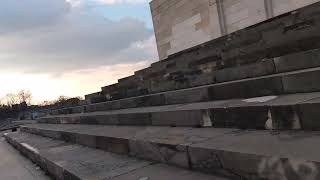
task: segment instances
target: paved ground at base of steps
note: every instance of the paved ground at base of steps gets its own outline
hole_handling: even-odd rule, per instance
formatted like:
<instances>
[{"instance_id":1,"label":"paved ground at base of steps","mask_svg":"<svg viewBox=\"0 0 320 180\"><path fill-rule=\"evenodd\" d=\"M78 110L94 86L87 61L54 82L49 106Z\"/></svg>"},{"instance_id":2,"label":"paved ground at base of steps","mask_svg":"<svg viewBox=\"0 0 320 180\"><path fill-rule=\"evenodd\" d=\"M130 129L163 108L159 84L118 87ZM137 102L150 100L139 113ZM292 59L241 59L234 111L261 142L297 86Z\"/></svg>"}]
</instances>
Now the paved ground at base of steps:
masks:
<instances>
[{"instance_id":1,"label":"paved ground at base of steps","mask_svg":"<svg viewBox=\"0 0 320 180\"><path fill-rule=\"evenodd\" d=\"M3 137L1 137L0 140L0 179L3 180L51 180L51 178L45 175L45 173L29 160L21 155L18 151L14 149L11 145L7 143Z\"/></svg>"}]
</instances>

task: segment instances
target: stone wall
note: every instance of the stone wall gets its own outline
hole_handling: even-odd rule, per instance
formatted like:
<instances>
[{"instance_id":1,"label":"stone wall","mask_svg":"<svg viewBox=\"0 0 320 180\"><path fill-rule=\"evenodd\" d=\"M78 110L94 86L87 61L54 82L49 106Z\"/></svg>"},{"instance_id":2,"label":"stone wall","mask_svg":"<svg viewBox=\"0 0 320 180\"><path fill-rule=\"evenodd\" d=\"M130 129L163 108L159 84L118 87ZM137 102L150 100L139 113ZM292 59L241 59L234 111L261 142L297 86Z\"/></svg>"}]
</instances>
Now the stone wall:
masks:
<instances>
[{"instance_id":1,"label":"stone wall","mask_svg":"<svg viewBox=\"0 0 320 180\"><path fill-rule=\"evenodd\" d=\"M164 59L170 55L175 53L195 46L208 41L236 31L258 23L268 19L311 4L320 1L318 0L153 0L150 4L153 17L154 26L160 60Z\"/></svg>"}]
</instances>

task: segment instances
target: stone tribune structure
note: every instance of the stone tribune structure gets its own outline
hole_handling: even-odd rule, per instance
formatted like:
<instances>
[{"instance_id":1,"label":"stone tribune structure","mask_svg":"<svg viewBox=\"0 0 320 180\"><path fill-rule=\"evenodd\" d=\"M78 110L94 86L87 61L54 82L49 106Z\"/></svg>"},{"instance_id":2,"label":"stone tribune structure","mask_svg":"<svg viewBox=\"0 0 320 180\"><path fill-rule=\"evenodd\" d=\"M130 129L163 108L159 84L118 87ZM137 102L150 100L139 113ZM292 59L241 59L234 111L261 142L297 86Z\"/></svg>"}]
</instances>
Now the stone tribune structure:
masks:
<instances>
[{"instance_id":1,"label":"stone tribune structure","mask_svg":"<svg viewBox=\"0 0 320 180\"><path fill-rule=\"evenodd\" d=\"M266 20L286 13L311 4L320 1L318 0L153 0L150 4L152 13L157 44L160 60L164 59L173 54L178 52L231 33L256 24Z\"/></svg>"},{"instance_id":2,"label":"stone tribune structure","mask_svg":"<svg viewBox=\"0 0 320 180\"><path fill-rule=\"evenodd\" d=\"M136 72L132 76L121 79L115 84L103 87L101 91L86 96L87 105L51 110L35 124L21 126L21 131L4 135L7 141L56 179L75 179L152 180L173 180L177 179L194 180L246 179L251 180L320 180L320 122L320 2L284 0L275 1L245 0L222 1L192 0L154 0L151 4L160 56L162 60L154 63L149 67Z\"/></svg>"}]
</instances>

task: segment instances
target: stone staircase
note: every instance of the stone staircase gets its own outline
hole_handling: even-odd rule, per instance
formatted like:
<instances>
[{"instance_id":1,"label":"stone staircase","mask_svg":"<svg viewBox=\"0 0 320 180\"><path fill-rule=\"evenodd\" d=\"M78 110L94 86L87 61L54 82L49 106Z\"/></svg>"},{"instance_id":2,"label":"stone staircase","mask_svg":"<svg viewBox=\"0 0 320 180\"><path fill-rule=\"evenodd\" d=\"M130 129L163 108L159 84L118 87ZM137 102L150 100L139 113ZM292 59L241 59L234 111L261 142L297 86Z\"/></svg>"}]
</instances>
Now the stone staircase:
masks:
<instances>
[{"instance_id":1,"label":"stone staircase","mask_svg":"<svg viewBox=\"0 0 320 180\"><path fill-rule=\"evenodd\" d=\"M320 133L315 130L320 130L320 49L320 2L312 5L245 29L173 55L163 61L157 62L127 78L122 79L116 84L104 87L102 91L87 96L89 105L52 110L46 117L39 119L37 124L23 125L19 132L4 135L8 142L50 174L57 179L171 180L176 179L238 179L261 180L266 179L275 180L320 179L320 158L319 151Z\"/></svg>"}]
</instances>

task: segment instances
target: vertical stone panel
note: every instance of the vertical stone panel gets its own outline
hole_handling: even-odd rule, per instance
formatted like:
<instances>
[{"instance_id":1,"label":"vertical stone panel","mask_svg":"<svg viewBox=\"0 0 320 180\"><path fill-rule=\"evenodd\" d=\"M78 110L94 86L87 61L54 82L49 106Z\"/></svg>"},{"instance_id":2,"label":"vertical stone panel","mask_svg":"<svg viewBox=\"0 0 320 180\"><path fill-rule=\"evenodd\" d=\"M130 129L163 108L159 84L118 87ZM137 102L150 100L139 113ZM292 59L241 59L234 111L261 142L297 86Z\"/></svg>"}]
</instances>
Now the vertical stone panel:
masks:
<instances>
[{"instance_id":1,"label":"vertical stone panel","mask_svg":"<svg viewBox=\"0 0 320 180\"><path fill-rule=\"evenodd\" d=\"M173 54L198 45L222 36L221 27L221 19L225 20L225 28L228 34L261 22L266 20L271 17L280 15L311 4L320 1L318 0L222 0L223 18L219 17L217 0L154 0L150 3L151 8L160 61Z\"/></svg>"},{"instance_id":2,"label":"vertical stone panel","mask_svg":"<svg viewBox=\"0 0 320 180\"><path fill-rule=\"evenodd\" d=\"M165 0L167 1L154 0L151 4L151 8L153 16L154 25L159 55L160 59L164 59L170 55L175 53L192 47L213 39L221 36L218 13L217 10L216 0L177 0L173 1Z\"/></svg>"},{"instance_id":3,"label":"vertical stone panel","mask_svg":"<svg viewBox=\"0 0 320 180\"><path fill-rule=\"evenodd\" d=\"M320 1L318 0L273 0L274 15L277 16L297 9L311 4Z\"/></svg>"},{"instance_id":4,"label":"vertical stone panel","mask_svg":"<svg viewBox=\"0 0 320 180\"><path fill-rule=\"evenodd\" d=\"M224 10L226 22L227 29L228 33L232 33L233 32L247 27L263 21L266 20L267 15L266 17L265 5L264 0L254 0L256 1L248 0L224 0Z\"/></svg>"}]
</instances>

